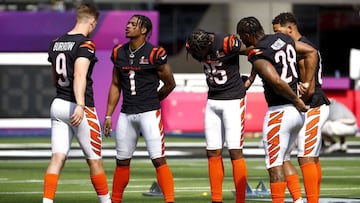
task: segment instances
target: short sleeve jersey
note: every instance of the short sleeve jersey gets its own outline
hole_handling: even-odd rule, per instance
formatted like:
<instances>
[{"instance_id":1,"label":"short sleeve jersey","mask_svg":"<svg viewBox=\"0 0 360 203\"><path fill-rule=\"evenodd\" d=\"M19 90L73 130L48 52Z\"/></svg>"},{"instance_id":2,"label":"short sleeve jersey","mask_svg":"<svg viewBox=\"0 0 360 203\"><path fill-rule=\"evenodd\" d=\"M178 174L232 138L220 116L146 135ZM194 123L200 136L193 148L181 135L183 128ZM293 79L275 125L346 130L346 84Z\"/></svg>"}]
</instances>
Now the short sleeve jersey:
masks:
<instances>
[{"instance_id":1,"label":"short sleeve jersey","mask_svg":"<svg viewBox=\"0 0 360 203\"><path fill-rule=\"evenodd\" d=\"M206 55L204 59L200 60L203 65L206 76L206 81L209 89L208 92L208 99L220 100L239 99L243 98L246 92L243 81L241 79L239 69L239 51L241 46L241 42L239 38L235 35L223 34L215 33L213 45L208 55Z\"/></svg>"},{"instance_id":2,"label":"short sleeve jersey","mask_svg":"<svg viewBox=\"0 0 360 203\"><path fill-rule=\"evenodd\" d=\"M325 93L322 89L322 68L321 55L319 51L318 52L319 59L318 62L318 66L317 64L314 80L315 78L315 91L313 95L311 97L306 103L308 106L309 104L311 108L319 106L324 104L328 105L331 103L330 102ZM303 36L298 40L305 43L309 45L318 50L318 48L305 37Z\"/></svg>"},{"instance_id":3,"label":"short sleeve jersey","mask_svg":"<svg viewBox=\"0 0 360 203\"><path fill-rule=\"evenodd\" d=\"M112 51L111 59L114 65L114 68L118 70L120 82L120 87L122 91L123 100L121 112L131 114L140 113L158 109L160 108L160 103L157 90L160 84L157 72L159 66L167 63L167 54L164 48L155 46L150 43L146 42L135 54L134 58L130 58L129 43L115 46Z\"/></svg>"},{"instance_id":4,"label":"short sleeve jersey","mask_svg":"<svg viewBox=\"0 0 360 203\"><path fill-rule=\"evenodd\" d=\"M56 98L60 98L72 102L76 102L76 101L73 89L74 72L74 68L75 60L80 57L84 57L90 59L90 64L86 78L85 105L89 107L94 107L93 90L93 81L91 77L93 70L94 66L98 59L95 55L96 48L95 43L83 35L79 34L70 35L66 34L55 40L51 44L48 50L48 60L51 64L56 74Z\"/></svg>"},{"instance_id":5,"label":"short sleeve jersey","mask_svg":"<svg viewBox=\"0 0 360 203\"><path fill-rule=\"evenodd\" d=\"M253 64L256 60L260 59L264 59L270 62L275 68L281 79L287 83L296 94L297 90L298 76L296 65L296 57L295 42L288 36L281 33L277 33L273 35L265 35L257 44L252 51L251 50L248 56L248 60ZM265 98L269 106L274 106L288 104L293 103L289 100L276 93L270 85L263 79L263 83Z\"/></svg>"}]
</instances>

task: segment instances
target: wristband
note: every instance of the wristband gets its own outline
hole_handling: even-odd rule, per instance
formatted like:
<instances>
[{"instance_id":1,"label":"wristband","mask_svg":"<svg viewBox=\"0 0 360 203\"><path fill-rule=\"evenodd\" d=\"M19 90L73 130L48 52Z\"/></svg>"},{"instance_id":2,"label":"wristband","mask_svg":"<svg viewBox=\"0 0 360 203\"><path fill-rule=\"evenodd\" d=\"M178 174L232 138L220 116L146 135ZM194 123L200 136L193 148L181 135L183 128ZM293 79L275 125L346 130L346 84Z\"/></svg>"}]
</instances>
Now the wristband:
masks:
<instances>
[{"instance_id":1,"label":"wristband","mask_svg":"<svg viewBox=\"0 0 360 203\"><path fill-rule=\"evenodd\" d=\"M111 116L105 116L105 119L111 119L113 117Z\"/></svg>"},{"instance_id":2,"label":"wristband","mask_svg":"<svg viewBox=\"0 0 360 203\"><path fill-rule=\"evenodd\" d=\"M84 109L85 108L85 104L81 103L78 103L77 106L79 106L83 108Z\"/></svg>"}]
</instances>

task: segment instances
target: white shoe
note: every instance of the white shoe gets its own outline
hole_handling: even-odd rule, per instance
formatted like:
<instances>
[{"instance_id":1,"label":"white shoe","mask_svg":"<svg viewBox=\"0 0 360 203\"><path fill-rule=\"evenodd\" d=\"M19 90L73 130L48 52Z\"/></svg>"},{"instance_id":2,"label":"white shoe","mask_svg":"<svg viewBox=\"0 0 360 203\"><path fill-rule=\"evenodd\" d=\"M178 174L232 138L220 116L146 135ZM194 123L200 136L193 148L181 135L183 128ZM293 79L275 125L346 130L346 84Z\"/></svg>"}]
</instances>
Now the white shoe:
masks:
<instances>
[{"instance_id":1,"label":"white shoe","mask_svg":"<svg viewBox=\"0 0 360 203\"><path fill-rule=\"evenodd\" d=\"M304 203L302 198L298 198L300 199L298 199L293 203Z\"/></svg>"},{"instance_id":2,"label":"white shoe","mask_svg":"<svg viewBox=\"0 0 360 203\"><path fill-rule=\"evenodd\" d=\"M324 150L325 153L331 153L335 151L339 151L341 148L340 144L338 143L339 142L335 143L331 145Z\"/></svg>"},{"instance_id":3,"label":"white shoe","mask_svg":"<svg viewBox=\"0 0 360 203\"><path fill-rule=\"evenodd\" d=\"M341 144L340 149L341 151L346 152L348 148L346 143L342 143L344 144Z\"/></svg>"},{"instance_id":4,"label":"white shoe","mask_svg":"<svg viewBox=\"0 0 360 203\"><path fill-rule=\"evenodd\" d=\"M111 199L109 193L105 195L99 195L98 197L100 201L100 203L111 203Z\"/></svg>"},{"instance_id":5,"label":"white shoe","mask_svg":"<svg viewBox=\"0 0 360 203\"><path fill-rule=\"evenodd\" d=\"M53 203L53 200L47 198L43 198L43 201L41 202L46 203Z\"/></svg>"}]
</instances>

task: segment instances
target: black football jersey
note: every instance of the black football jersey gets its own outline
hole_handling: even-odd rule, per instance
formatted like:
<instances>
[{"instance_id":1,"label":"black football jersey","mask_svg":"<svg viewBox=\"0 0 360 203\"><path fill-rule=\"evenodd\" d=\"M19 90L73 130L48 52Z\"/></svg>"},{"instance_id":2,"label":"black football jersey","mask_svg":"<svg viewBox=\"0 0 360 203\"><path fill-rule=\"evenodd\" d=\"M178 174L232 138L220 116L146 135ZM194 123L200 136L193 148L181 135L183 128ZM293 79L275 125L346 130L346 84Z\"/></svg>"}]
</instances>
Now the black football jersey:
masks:
<instances>
[{"instance_id":1,"label":"black football jersey","mask_svg":"<svg viewBox=\"0 0 360 203\"><path fill-rule=\"evenodd\" d=\"M270 62L275 68L281 79L287 83L288 83L295 93L297 93L298 74L297 69L297 62L296 57L295 42L288 36L281 33L277 33L272 35L265 35L248 55L248 60L252 63L258 59L264 59ZM273 106L287 104L291 104L291 101L276 93L268 83L263 79L263 83L265 98L269 106Z\"/></svg>"},{"instance_id":2,"label":"black football jersey","mask_svg":"<svg viewBox=\"0 0 360 203\"><path fill-rule=\"evenodd\" d=\"M236 99L240 99L244 97L246 92L243 81L240 76L239 67L239 52L241 45L241 40L235 35L214 33L214 41L211 49L208 55L205 56L205 58L200 60L203 65L206 76L206 81L209 89L208 92L208 99L221 100Z\"/></svg>"},{"instance_id":3,"label":"black football jersey","mask_svg":"<svg viewBox=\"0 0 360 203\"><path fill-rule=\"evenodd\" d=\"M76 101L73 89L74 72L74 68L75 60L79 57L84 57L90 59L90 64L86 78L85 105L89 107L94 107L93 90L92 86L93 82L91 77L93 70L95 64L98 60L95 55L96 48L95 43L88 38L81 34L77 34L71 35L66 34L55 40L51 44L48 50L48 60L51 64L56 73L56 92L57 90L56 98L60 98L72 102L76 102Z\"/></svg>"},{"instance_id":4,"label":"black football jersey","mask_svg":"<svg viewBox=\"0 0 360 203\"><path fill-rule=\"evenodd\" d=\"M315 77L314 76L315 82L315 91L314 93L306 103L308 106L309 104L311 108L319 106L325 104L329 105L331 103L330 102L322 88L322 68L321 55L319 51L318 52L318 58L319 56L318 64L316 68ZM314 48L318 50L318 48L305 37L303 36L298 40L300 41L308 44Z\"/></svg>"},{"instance_id":5,"label":"black football jersey","mask_svg":"<svg viewBox=\"0 0 360 203\"><path fill-rule=\"evenodd\" d=\"M122 91L123 101L121 112L130 114L139 113L159 109L160 107L160 103L157 90L160 84L157 72L159 66L167 63L167 54L164 48L155 46L150 43L147 42L135 53L133 58L130 57L129 43L115 46L112 51L111 59L116 69L119 71L120 87Z\"/></svg>"}]
</instances>

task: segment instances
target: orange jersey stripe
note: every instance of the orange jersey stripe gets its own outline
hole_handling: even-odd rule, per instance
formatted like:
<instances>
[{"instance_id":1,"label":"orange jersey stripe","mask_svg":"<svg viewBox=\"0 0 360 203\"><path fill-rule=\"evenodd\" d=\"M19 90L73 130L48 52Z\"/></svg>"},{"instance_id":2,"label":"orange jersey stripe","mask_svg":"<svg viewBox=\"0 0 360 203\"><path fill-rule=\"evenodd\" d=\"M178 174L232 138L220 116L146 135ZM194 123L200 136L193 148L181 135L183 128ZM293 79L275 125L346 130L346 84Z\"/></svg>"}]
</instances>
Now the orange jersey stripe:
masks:
<instances>
[{"instance_id":1,"label":"orange jersey stripe","mask_svg":"<svg viewBox=\"0 0 360 203\"><path fill-rule=\"evenodd\" d=\"M99 133L92 130L91 131L91 139L90 144L91 144L93 148L92 147L93 152L97 154L99 156L101 156L101 140L98 138L100 138L100 134Z\"/></svg>"},{"instance_id":2,"label":"orange jersey stripe","mask_svg":"<svg viewBox=\"0 0 360 203\"><path fill-rule=\"evenodd\" d=\"M93 130L90 130L91 140L94 142L102 144L101 143L100 133Z\"/></svg>"},{"instance_id":3,"label":"orange jersey stripe","mask_svg":"<svg viewBox=\"0 0 360 203\"><path fill-rule=\"evenodd\" d=\"M159 118L160 119L159 122L158 126L160 131L161 141L161 154L164 155L165 153L165 143L164 128L163 123L160 116L161 116L161 112L159 108L156 112L156 118Z\"/></svg>"},{"instance_id":4,"label":"orange jersey stripe","mask_svg":"<svg viewBox=\"0 0 360 203\"><path fill-rule=\"evenodd\" d=\"M270 164L273 164L276 160L278 156L278 153L280 149L280 137L279 133L281 124L282 117L284 112L282 111L280 112L274 112L269 115L269 117L270 117L267 125L270 127L271 126L273 126L269 132L267 134L268 149L267 149L269 153Z\"/></svg>"},{"instance_id":5,"label":"orange jersey stripe","mask_svg":"<svg viewBox=\"0 0 360 203\"><path fill-rule=\"evenodd\" d=\"M90 126L95 130L98 132L100 132L100 127L97 123L90 120L88 120L88 122L89 126Z\"/></svg>"},{"instance_id":6,"label":"orange jersey stripe","mask_svg":"<svg viewBox=\"0 0 360 203\"><path fill-rule=\"evenodd\" d=\"M122 47L122 44L121 44L117 45L117 46L113 48L113 55L114 61L113 61L115 64L117 55L118 50Z\"/></svg>"},{"instance_id":7,"label":"orange jersey stripe","mask_svg":"<svg viewBox=\"0 0 360 203\"><path fill-rule=\"evenodd\" d=\"M245 126L245 110L243 110L240 116L241 116L241 133L240 131L241 135L240 133L241 138L240 142L240 146L243 146L244 142L244 138ZM245 99L242 99L240 103L240 109L243 108L244 108L245 104Z\"/></svg>"},{"instance_id":8,"label":"orange jersey stripe","mask_svg":"<svg viewBox=\"0 0 360 203\"><path fill-rule=\"evenodd\" d=\"M272 135L268 134L268 150L269 154L270 164L275 163L273 162L277 159L279 150L280 150L280 145L279 147L280 141L279 133L280 126L276 126L275 128L271 130ZM270 140L269 138L270 136Z\"/></svg>"},{"instance_id":9,"label":"orange jersey stripe","mask_svg":"<svg viewBox=\"0 0 360 203\"><path fill-rule=\"evenodd\" d=\"M87 48L92 50L95 51L96 50L96 46L94 42L90 41L85 41L81 46L80 44L80 48L87 47Z\"/></svg>"},{"instance_id":10,"label":"orange jersey stripe","mask_svg":"<svg viewBox=\"0 0 360 203\"><path fill-rule=\"evenodd\" d=\"M151 52L149 57L150 59L150 63L153 64L154 64L154 58L155 52L156 52L158 48L153 48Z\"/></svg>"},{"instance_id":11,"label":"orange jersey stripe","mask_svg":"<svg viewBox=\"0 0 360 203\"><path fill-rule=\"evenodd\" d=\"M101 156L101 144L100 133L93 130L90 130L90 134L91 138L90 144L93 146L93 152L97 154L99 156Z\"/></svg>"},{"instance_id":12,"label":"orange jersey stripe","mask_svg":"<svg viewBox=\"0 0 360 203\"><path fill-rule=\"evenodd\" d=\"M224 38L223 45L224 52L227 56L229 53L229 36L227 36Z\"/></svg>"},{"instance_id":13,"label":"orange jersey stripe","mask_svg":"<svg viewBox=\"0 0 360 203\"><path fill-rule=\"evenodd\" d=\"M249 51L248 55L248 59L250 59L252 55L256 55L264 53L259 49L253 49Z\"/></svg>"},{"instance_id":14,"label":"orange jersey stripe","mask_svg":"<svg viewBox=\"0 0 360 203\"><path fill-rule=\"evenodd\" d=\"M314 117L313 119L306 123L306 130L305 134L306 138L305 137L304 155L311 153L311 151L315 148L315 144L316 144L319 127L320 115L320 107L315 107L317 108L310 109L307 113L307 117L308 119L312 117Z\"/></svg>"},{"instance_id":15,"label":"orange jersey stripe","mask_svg":"<svg viewBox=\"0 0 360 203\"><path fill-rule=\"evenodd\" d=\"M97 131L100 132L100 127L97 123L90 120L91 119L97 119L97 115L96 115L94 107L88 108L90 107L85 107L85 116L87 119L88 125Z\"/></svg>"},{"instance_id":16,"label":"orange jersey stripe","mask_svg":"<svg viewBox=\"0 0 360 203\"><path fill-rule=\"evenodd\" d=\"M157 52L156 56L156 60L157 59L160 57L164 56L166 53L165 49L161 47L160 47Z\"/></svg>"},{"instance_id":17,"label":"orange jersey stripe","mask_svg":"<svg viewBox=\"0 0 360 203\"><path fill-rule=\"evenodd\" d=\"M92 107L85 107L85 114L86 118L96 119L97 117L95 113L95 109Z\"/></svg>"},{"instance_id":18,"label":"orange jersey stripe","mask_svg":"<svg viewBox=\"0 0 360 203\"><path fill-rule=\"evenodd\" d=\"M316 115L320 115L320 105L319 107L311 108L307 113L307 117L313 116Z\"/></svg>"},{"instance_id":19,"label":"orange jersey stripe","mask_svg":"<svg viewBox=\"0 0 360 203\"><path fill-rule=\"evenodd\" d=\"M94 148L94 150L92 151L99 152L100 154L101 150L101 144L93 142L94 141L91 141L91 144Z\"/></svg>"},{"instance_id":20,"label":"orange jersey stripe","mask_svg":"<svg viewBox=\"0 0 360 203\"><path fill-rule=\"evenodd\" d=\"M281 111L283 112L274 112L270 114L270 119L268 123L268 126L278 124L282 123L281 122L281 118L282 120L283 114L285 112Z\"/></svg>"}]
</instances>

